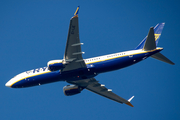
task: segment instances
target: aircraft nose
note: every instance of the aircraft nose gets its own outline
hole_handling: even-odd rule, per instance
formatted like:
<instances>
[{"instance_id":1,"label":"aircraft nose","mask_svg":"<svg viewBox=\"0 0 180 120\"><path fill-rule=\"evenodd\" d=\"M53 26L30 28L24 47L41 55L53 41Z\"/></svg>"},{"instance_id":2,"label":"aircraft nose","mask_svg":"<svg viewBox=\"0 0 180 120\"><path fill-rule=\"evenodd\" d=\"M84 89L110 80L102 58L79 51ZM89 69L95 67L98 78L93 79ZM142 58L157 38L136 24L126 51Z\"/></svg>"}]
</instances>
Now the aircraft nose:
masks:
<instances>
[{"instance_id":1,"label":"aircraft nose","mask_svg":"<svg viewBox=\"0 0 180 120\"><path fill-rule=\"evenodd\" d=\"M25 78L24 76L26 75L26 72L22 72L24 73L21 73L10 79L5 85L7 87L14 88L18 88L17 82L18 82L22 80ZM20 82L20 84L21 84L21 83ZM23 79L22 79L22 78L23 78Z\"/></svg>"},{"instance_id":2,"label":"aircraft nose","mask_svg":"<svg viewBox=\"0 0 180 120\"><path fill-rule=\"evenodd\" d=\"M5 85L7 87L13 88L12 87L12 86L15 82L15 79L13 78L9 80Z\"/></svg>"},{"instance_id":3,"label":"aircraft nose","mask_svg":"<svg viewBox=\"0 0 180 120\"><path fill-rule=\"evenodd\" d=\"M11 87L11 84L9 80L5 85L7 87Z\"/></svg>"}]
</instances>

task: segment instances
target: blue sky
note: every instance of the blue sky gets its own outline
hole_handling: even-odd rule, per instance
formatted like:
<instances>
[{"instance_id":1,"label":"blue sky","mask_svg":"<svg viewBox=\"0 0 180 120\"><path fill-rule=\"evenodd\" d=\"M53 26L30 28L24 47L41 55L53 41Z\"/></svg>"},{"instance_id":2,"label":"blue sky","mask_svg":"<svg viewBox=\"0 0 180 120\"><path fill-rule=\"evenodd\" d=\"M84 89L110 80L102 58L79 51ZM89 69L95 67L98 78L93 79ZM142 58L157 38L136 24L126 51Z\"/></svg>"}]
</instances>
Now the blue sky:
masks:
<instances>
[{"instance_id":1,"label":"blue sky","mask_svg":"<svg viewBox=\"0 0 180 120\"><path fill-rule=\"evenodd\" d=\"M54 119L52 120L67 119L82 119L91 120L102 119L106 120L113 119L139 120L180 119L180 99L179 62L180 58L178 54L180 51L179 47L180 19L179 12L180 14L179 1L152 0L145 1L141 0L131 1L93 1L85 1L37 0L26 1L0 0L0 54L1 58L0 77L0 89L1 93L0 98L1 99L0 106L1 119L5 120L16 119L23 119L30 120L34 119L45 120ZM162 22L166 23L159 42L158 46L165 48L162 53L174 62L174 66L149 58L135 65L123 69L102 74L96 77L100 82L117 94L126 99L134 95L135 97L132 101L134 109L124 104L120 104L85 90L80 94L68 97L64 95L62 89L68 83L62 82L58 82L35 87L20 89L16 89L8 88L4 86L7 81L19 73L32 69L46 66L47 62L54 59L62 59L64 53L70 19L78 6L80 6L79 17L79 23L80 39L84 44L81 49L86 53L82 56L85 58L93 57L127 50L135 48L147 34L150 27Z\"/></svg>"}]
</instances>

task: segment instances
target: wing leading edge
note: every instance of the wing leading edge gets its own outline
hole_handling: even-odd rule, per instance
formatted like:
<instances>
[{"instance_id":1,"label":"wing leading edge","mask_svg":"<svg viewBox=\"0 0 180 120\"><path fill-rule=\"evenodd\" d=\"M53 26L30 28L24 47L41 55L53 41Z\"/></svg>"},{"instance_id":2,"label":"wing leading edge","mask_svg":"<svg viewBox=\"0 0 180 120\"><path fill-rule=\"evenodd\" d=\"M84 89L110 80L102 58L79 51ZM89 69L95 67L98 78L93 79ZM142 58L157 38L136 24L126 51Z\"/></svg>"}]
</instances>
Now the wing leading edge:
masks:
<instances>
[{"instance_id":1,"label":"wing leading edge","mask_svg":"<svg viewBox=\"0 0 180 120\"><path fill-rule=\"evenodd\" d=\"M78 18L79 6L70 21L69 29L68 34L66 45L64 56L64 60L66 64L67 63L66 67L62 70L65 71L71 70L75 69L82 68L86 67L86 65L82 57L82 54L85 53L81 51L81 45L84 43L80 43L79 34Z\"/></svg>"},{"instance_id":2,"label":"wing leading edge","mask_svg":"<svg viewBox=\"0 0 180 120\"><path fill-rule=\"evenodd\" d=\"M102 96L110 99L120 103L122 104L124 103L132 107L135 107L129 102L135 97L133 96L128 100L125 99L119 96L114 93L113 93L111 89L107 89L105 86L106 85L101 84L94 78L89 78L91 79L86 79L77 81L73 81L69 82L69 83L77 85L85 88L90 91L100 95Z\"/></svg>"}]
</instances>

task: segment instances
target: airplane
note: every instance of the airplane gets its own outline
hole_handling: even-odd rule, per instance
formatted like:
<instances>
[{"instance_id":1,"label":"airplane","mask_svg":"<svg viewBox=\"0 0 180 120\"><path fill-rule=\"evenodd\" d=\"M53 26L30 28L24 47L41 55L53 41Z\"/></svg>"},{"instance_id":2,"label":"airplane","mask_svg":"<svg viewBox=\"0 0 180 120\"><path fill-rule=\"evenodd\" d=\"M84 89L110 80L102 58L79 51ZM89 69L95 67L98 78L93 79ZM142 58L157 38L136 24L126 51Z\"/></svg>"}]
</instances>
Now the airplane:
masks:
<instances>
[{"instance_id":1,"label":"airplane","mask_svg":"<svg viewBox=\"0 0 180 120\"><path fill-rule=\"evenodd\" d=\"M111 89L106 88L105 85L99 83L95 78L99 74L115 70L118 70L137 63L150 57L154 58L161 61L174 65L174 63L159 52L164 49L160 47L156 47L158 43L162 31L165 23L158 23L155 27L151 27L147 35L137 47L132 50L128 51L120 52L101 56L85 59L81 55L85 53L81 51L81 45L84 45L80 41L79 36L78 15L79 9L79 5L70 21L69 29L68 33L65 51L63 59L59 60L52 60L47 63L47 67L38 68L21 73L17 75L8 81L5 86L13 88L22 88L41 85L54 82L65 81L71 85L63 86L63 91L66 96L71 96L80 93L84 89L86 89L102 96L123 104L124 103L132 107L131 100L135 97L133 96L127 100L113 93Z\"/></svg>"}]
</instances>

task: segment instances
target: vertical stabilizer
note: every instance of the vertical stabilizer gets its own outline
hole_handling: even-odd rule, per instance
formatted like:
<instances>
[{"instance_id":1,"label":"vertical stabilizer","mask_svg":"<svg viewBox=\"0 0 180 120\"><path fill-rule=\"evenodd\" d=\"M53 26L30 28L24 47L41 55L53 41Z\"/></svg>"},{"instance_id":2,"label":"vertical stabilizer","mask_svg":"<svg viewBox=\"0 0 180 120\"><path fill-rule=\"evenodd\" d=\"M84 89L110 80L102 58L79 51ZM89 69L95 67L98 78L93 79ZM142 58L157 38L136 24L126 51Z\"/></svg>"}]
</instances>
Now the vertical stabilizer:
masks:
<instances>
[{"instance_id":1,"label":"vertical stabilizer","mask_svg":"<svg viewBox=\"0 0 180 120\"><path fill-rule=\"evenodd\" d=\"M156 46L157 46L157 45L159 41L159 39L160 37L165 24L166 23L161 23L157 24L154 28L154 34ZM145 43L147 38L147 35L141 42L135 49L143 49Z\"/></svg>"}]
</instances>

